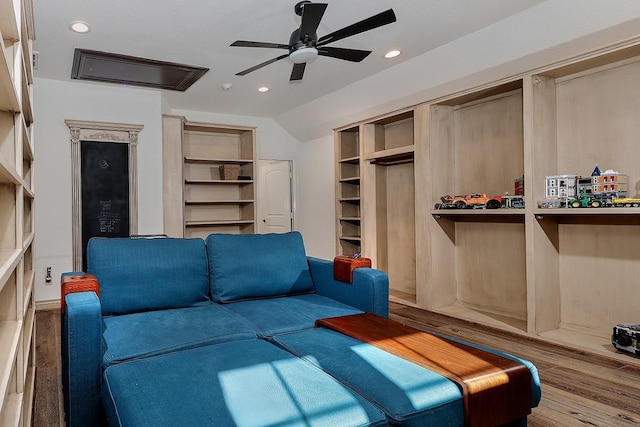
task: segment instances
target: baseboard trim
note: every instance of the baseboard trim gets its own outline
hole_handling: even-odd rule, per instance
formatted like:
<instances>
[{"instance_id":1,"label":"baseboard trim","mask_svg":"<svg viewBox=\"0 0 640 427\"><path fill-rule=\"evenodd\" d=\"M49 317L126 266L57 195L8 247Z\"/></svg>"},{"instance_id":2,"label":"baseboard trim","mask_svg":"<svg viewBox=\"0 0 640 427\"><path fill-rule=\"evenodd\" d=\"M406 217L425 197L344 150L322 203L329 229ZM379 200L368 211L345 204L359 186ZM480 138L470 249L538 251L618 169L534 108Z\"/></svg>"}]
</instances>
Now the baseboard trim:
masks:
<instances>
[{"instance_id":1,"label":"baseboard trim","mask_svg":"<svg viewBox=\"0 0 640 427\"><path fill-rule=\"evenodd\" d=\"M36 311L43 311L60 309L60 300L55 299L57 300L50 300L36 301L35 303L35 307Z\"/></svg>"}]
</instances>

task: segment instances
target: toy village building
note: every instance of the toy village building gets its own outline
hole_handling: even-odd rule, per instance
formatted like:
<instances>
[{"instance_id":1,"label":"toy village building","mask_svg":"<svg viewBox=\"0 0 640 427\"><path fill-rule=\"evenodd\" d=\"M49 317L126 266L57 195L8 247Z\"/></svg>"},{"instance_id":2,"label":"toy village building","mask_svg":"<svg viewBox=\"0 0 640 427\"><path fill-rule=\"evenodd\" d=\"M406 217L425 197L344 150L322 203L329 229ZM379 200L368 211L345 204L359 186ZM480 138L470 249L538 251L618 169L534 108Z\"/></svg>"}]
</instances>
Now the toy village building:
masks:
<instances>
[{"instance_id":1,"label":"toy village building","mask_svg":"<svg viewBox=\"0 0 640 427\"><path fill-rule=\"evenodd\" d=\"M596 164L591 176L559 175L547 176L545 186L545 194L547 198L565 198L585 196L606 197L626 197L628 189L628 176L609 169L602 172Z\"/></svg>"}]
</instances>

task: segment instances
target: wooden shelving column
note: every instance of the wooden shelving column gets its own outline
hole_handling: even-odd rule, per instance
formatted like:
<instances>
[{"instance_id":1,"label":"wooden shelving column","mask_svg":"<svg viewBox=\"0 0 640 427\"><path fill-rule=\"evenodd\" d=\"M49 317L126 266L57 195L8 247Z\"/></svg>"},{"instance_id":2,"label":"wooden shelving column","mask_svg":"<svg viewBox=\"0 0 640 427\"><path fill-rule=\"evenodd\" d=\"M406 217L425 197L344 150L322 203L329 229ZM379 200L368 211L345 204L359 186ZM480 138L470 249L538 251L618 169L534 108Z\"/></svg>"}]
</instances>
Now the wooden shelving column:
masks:
<instances>
[{"instance_id":1,"label":"wooden shelving column","mask_svg":"<svg viewBox=\"0 0 640 427\"><path fill-rule=\"evenodd\" d=\"M441 100L429 105L428 134L430 185L426 195L429 201L430 211L425 239L430 245L424 298L419 302L424 306L439 312L489 323L495 322L502 326L527 333L527 291L525 237L525 209L475 209L471 210L445 209L433 209L445 194L458 195L484 192L491 196L514 192L513 181L524 174L523 90L520 79L502 85Z\"/></svg>"},{"instance_id":2,"label":"wooden shelving column","mask_svg":"<svg viewBox=\"0 0 640 427\"><path fill-rule=\"evenodd\" d=\"M350 256L362 252L362 225L360 196L361 190L360 184L361 180L360 135L359 126L341 130L335 133L336 173L336 228L337 232L336 245L336 251L338 255Z\"/></svg>"},{"instance_id":3,"label":"wooden shelving column","mask_svg":"<svg viewBox=\"0 0 640 427\"><path fill-rule=\"evenodd\" d=\"M256 232L255 133L255 128L227 126L206 123L190 122L183 117L163 116L164 163L164 211L165 233L171 236L198 237L204 238L211 233L251 234ZM225 166L235 166L238 170L238 176L233 179L225 179L220 170Z\"/></svg>"},{"instance_id":4,"label":"wooden shelving column","mask_svg":"<svg viewBox=\"0 0 640 427\"><path fill-rule=\"evenodd\" d=\"M373 266L389 273L391 295L415 303L416 298L415 195L413 110L409 110L338 130L335 134L336 168L336 204L337 254L342 255L351 255L356 252L361 252L363 256L371 258Z\"/></svg>"},{"instance_id":5,"label":"wooden shelving column","mask_svg":"<svg viewBox=\"0 0 640 427\"><path fill-rule=\"evenodd\" d=\"M530 318L536 321L530 331L548 339L629 359L613 350L610 341L613 326L620 322L640 323L637 303L639 294L637 277L640 273L640 208L539 209L534 204L529 229L528 264L537 274L529 276L529 286L532 291ZM527 79L528 106L532 112L527 130L533 159L531 173L538 184L547 175L570 173L589 175L596 163L603 169L613 169L629 176L629 197L640 198L640 146L637 141L640 130L640 45L640 40L549 69L540 70ZM533 199L543 199L544 185L533 187Z\"/></svg>"},{"instance_id":6,"label":"wooden shelving column","mask_svg":"<svg viewBox=\"0 0 640 427\"><path fill-rule=\"evenodd\" d=\"M32 171L33 155L33 106L32 43L34 35L32 5L31 0L20 2L1 2L0 7L0 28L3 59L0 63L0 426L31 426L35 371L35 320L33 255L34 223L33 210L35 197Z\"/></svg>"}]
</instances>

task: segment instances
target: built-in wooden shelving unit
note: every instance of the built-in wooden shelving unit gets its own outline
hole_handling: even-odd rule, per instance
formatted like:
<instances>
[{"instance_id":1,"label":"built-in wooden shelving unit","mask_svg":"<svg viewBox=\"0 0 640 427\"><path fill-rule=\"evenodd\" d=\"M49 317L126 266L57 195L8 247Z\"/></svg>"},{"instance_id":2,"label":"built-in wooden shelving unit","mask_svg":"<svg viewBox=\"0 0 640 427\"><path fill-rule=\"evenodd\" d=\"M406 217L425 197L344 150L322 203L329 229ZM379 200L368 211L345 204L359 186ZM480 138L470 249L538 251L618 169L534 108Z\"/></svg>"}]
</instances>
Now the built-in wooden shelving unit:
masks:
<instances>
[{"instance_id":1,"label":"built-in wooden shelving unit","mask_svg":"<svg viewBox=\"0 0 640 427\"><path fill-rule=\"evenodd\" d=\"M164 213L165 233L171 236L198 237L203 238L212 233L252 233L256 232L255 173L255 128L228 126L204 123L190 122L183 117L163 116L164 162ZM220 167L236 166L238 175L226 179Z\"/></svg>"},{"instance_id":2,"label":"built-in wooden shelving unit","mask_svg":"<svg viewBox=\"0 0 640 427\"><path fill-rule=\"evenodd\" d=\"M493 83L455 93L395 113L336 129L338 252L344 254L347 217L357 222L358 246L345 246L373 259L374 266L389 272L392 299L422 308L632 361L626 354L617 353L610 343L611 328L620 322L640 323L637 306L637 279L640 275L640 207L539 209L537 202L545 198L545 176L564 174L589 175L595 165L629 175L629 197L640 197L640 114L640 38ZM525 208L479 209L435 209L442 196L475 193L501 195L514 192L514 180L524 175ZM357 213L341 214L344 204L357 197ZM345 174L347 161L357 173ZM357 187L348 180L357 175ZM351 194L343 188L355 187Z\"/></svg>"},{"instance_id":3,"label":"built-in wooden shelving unit","mask_svg":"<svg viewBox=\"0 0 640 427\"><path fill-rule=\"evenodd\" d=\"M33 140L33 110L32 43L34 36L32 5L30 0L2 2L0 6L0 36L2 52L0 63L0 426L31 426L35 370L35 321L33 255L34 221L33 213L35 194L33 183L32 164L34 159Z\"/></svg>"}]
</instances>

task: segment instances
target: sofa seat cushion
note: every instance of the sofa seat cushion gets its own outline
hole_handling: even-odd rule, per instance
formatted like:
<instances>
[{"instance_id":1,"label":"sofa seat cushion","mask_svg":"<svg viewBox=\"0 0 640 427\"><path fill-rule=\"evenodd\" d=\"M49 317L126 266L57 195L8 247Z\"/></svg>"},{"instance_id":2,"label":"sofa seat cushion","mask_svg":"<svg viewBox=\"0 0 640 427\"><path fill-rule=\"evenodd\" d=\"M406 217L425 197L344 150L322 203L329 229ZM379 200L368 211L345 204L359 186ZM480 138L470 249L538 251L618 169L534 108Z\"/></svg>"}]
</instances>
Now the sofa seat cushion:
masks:
<instances>
[{"instance_id":1,"label":"sofa seat cushion","mask_svg":"<svg viewBox=\"0 0 640 427\"><path fill-rule=\"evenodd\" d=\"M322 327L303 331L279 335L272 338L273 342L290 352L318 366L375 404L386 413L390 424L402 426L464 426L463 394L455 383L440 375L370 345L334 331Z\"/></svg>"},{"instance_id":2,"label":"sofa seat cushion","mask_svg":"<svg viewBox=\"0 0 640 427\"><path fill-rule=\"evenodd\" d=\"M133 359L152 356L169 352L221 342L257 338L255 330L246 322L234 313L217 304L210 304L206 306L145 312L103 318L103 340L104 348L103 367Z\"/></svg>"},{"instance_id":3,"label":"sofa seat cushion","mask_svg":"<svg viewBox=\"0 0 640 427\"><path fill-rule=\"evenodd\" d=\"M312 328L316 320L322 318L362 313L362 311L329 298L315 294L306 294L293 296L243 301L223 305L238 314L249 322L258 332L261 337L269 337L276 334Z\"/></svg>"},{"instance_id":4,"label":"sofa seat cushion","mask_svg":"<svg viewBox=\"0 0 640 427\"><path fill-rule=\"evenodd\" d=\"M306 293L315 290L311 276L301 235L297 232L279 234L210 234L206 240L209 264L211 295L215 302L229 302L250 299Z\"/></svg>"},{"instance_id":5,"label":"sofa seat cushion","mask_svg":"<svg viewBox=\"0 0 640 427\"><path fill-rule=\"evenodd\" d=\"M100 284L100 299L103 316L164 309L196 306L210 304L206 250L203 239L188 239L166 238L153 239L139 238L92 238L88 244L87 252L88 272L96 276Z\"/></svg>"},{"instance_id":6,"label":"sofa seat cushion","mask_svg":"<svg viewBox=\"0 0 640 427\"><path fill-rule=\"evenodd\" d=\"M373 405L354 393L314 366L262 340L249 340L223 343L111 366L104 371L103 402L111 426L134 427L193 426L373 426L386 425L385 415Z\"/></svg>"}]
</instances>

